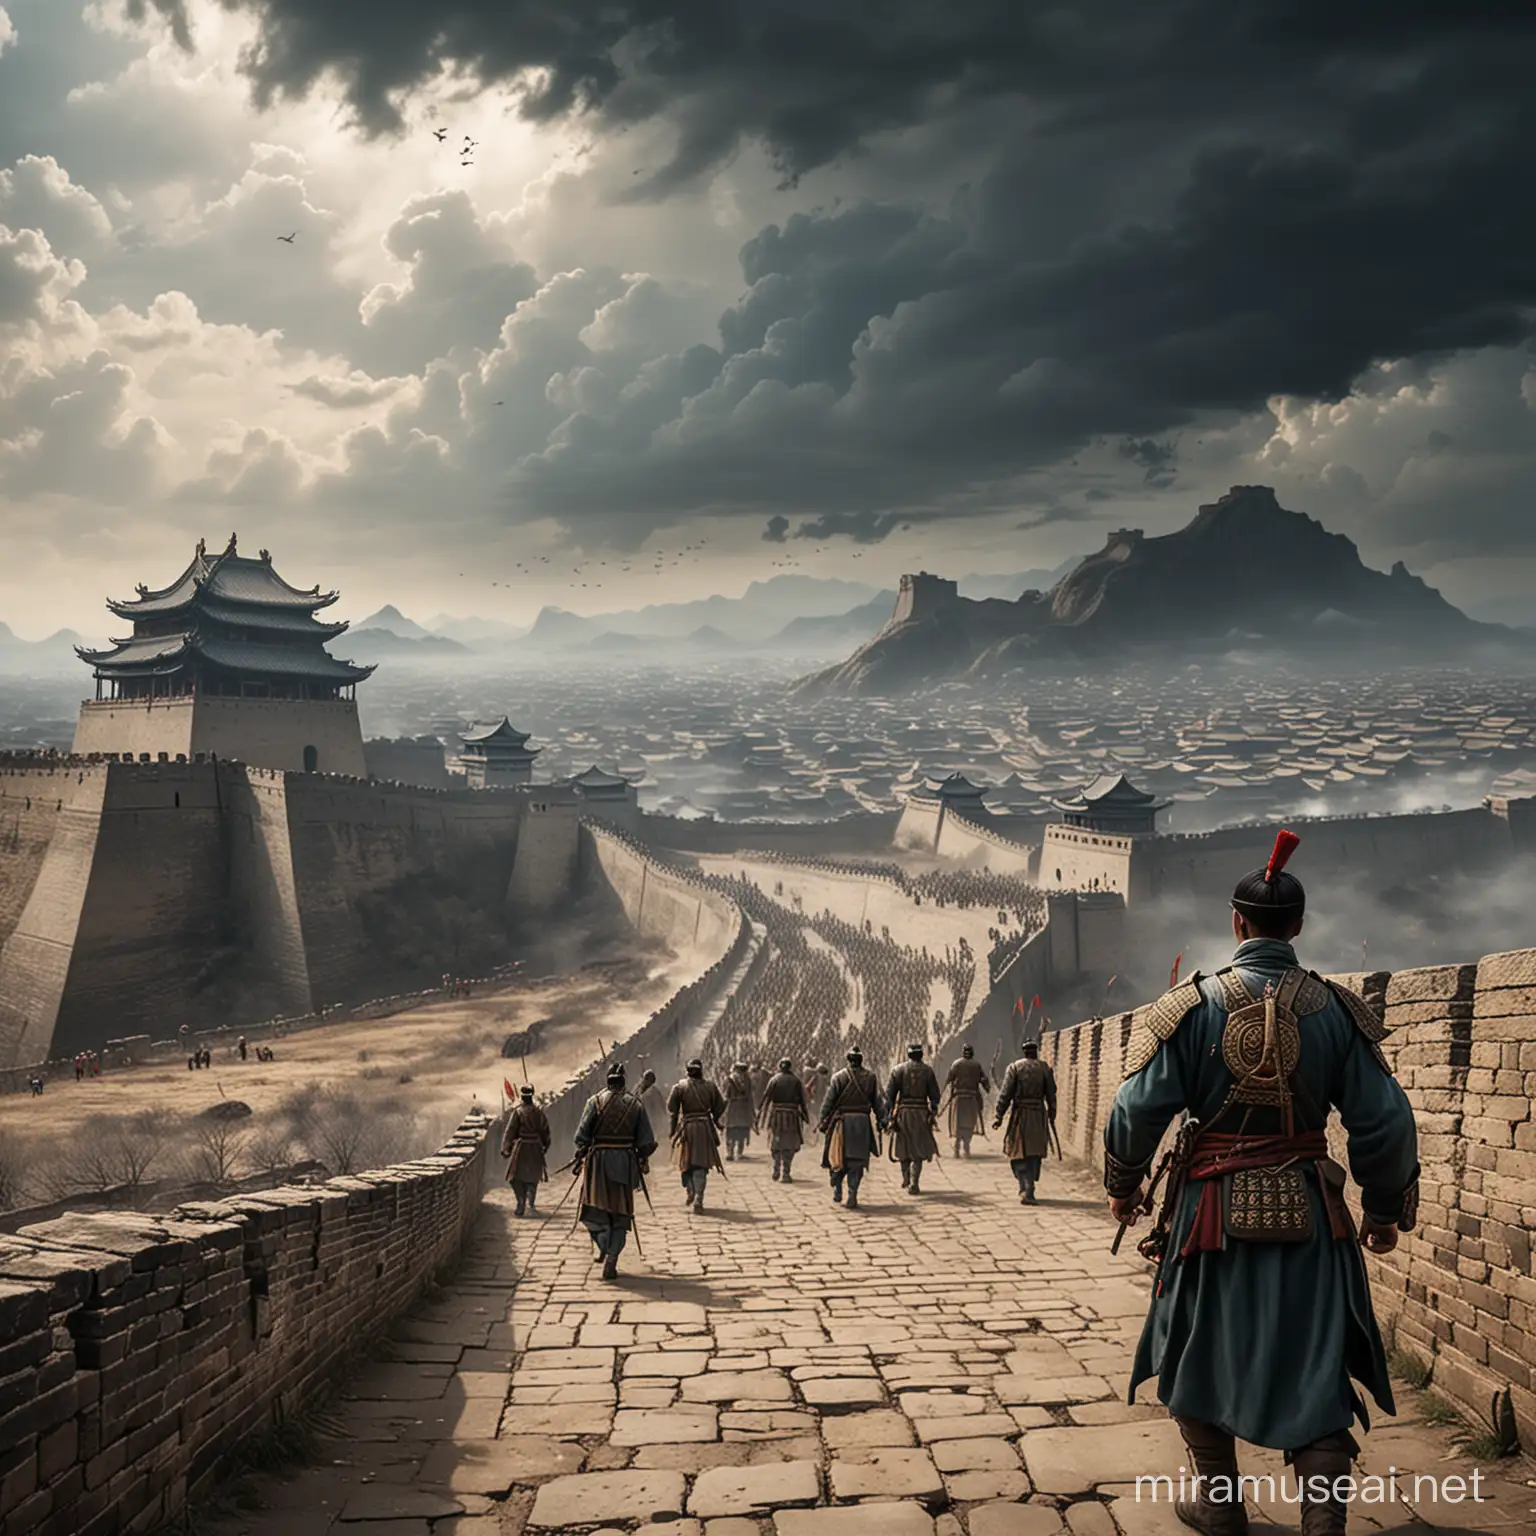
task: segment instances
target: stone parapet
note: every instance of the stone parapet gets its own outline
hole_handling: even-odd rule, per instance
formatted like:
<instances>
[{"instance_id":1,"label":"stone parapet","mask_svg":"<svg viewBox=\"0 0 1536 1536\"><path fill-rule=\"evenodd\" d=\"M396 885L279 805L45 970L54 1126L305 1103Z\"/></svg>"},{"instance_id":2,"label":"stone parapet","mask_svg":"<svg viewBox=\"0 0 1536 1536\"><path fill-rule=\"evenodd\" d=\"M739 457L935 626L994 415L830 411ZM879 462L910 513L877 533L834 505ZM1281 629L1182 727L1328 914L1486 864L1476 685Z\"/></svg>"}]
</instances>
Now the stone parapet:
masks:
<instances>
[{"instance_id":1,"label":"stone parapet","mask_svg":"<svg viewBox=\"0 0 1536 1536\"><path fill-rule=\"evenodd\" d=\"M50 1532L80 1536L150 1531L173 1519L215 1480L218 1464L240 1440L274 1427L321 1398L343 1360L381 1332L453 1258L475 1218L487 1177L493 1121L472 1113L437 1155L310 1188L293 1187L182 1207L166 1216L116 1212L65 1215L0 1239L0 1527L5 1533Z\"/></svg>"},{"instance_id":2,"label":"stone parapet","mask_svg":"<svg viewBox=\"0 0 1536 1536\"><path fill-rule=\"evenodd\" d=\"M1379 1319L1400 1347L1428 1365L1434 1387L1480 1423L1486 1421L1494 1395L1508 1386L1524 1445L1536 1445L1536 1276L1532 1255L1536 1202L1536 948L1491 955L1478 962L1337 977L1382 1010L1388 1032L1383 1051L1417 1112L1421 1168L1419 1226L1388 1256L1368 1260ZM1067 1152L1096 1163L1101 1160L1103 1125L1124 1072L1125 1046L1137 1017L1134 1012L1048 1034L1042 1048L1058 1079L1059 1133ZM1336 1119L1329 1133L1339 1160L1347 1164L1346 1141Z\"/></svg>"}]
</instances>

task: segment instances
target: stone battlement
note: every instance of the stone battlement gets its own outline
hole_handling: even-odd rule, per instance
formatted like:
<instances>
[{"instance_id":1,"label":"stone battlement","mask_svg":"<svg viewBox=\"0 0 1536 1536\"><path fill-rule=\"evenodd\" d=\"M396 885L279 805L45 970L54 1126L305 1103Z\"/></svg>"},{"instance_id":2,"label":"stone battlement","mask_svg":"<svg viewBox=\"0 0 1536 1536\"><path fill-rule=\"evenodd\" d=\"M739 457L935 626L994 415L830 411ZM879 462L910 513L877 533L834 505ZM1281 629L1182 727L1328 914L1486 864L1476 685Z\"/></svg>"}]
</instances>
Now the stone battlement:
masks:
<instances>
[{"instance_id":1,"label":"stone battlement","mask_svg":"<svg viewBox=\"0 0 1536 1536\"><path fill-rule=\"evenodd\" d=\"M183 1207L165 1217L122 1212L65 1215L0 1238L0 1353L10 1362L0 1423L0 1518L7 1532L42 1528L94 1536L159 1528L212 1488L220 1461L244 1438L280 1424L316 1401L361 1342L376 1338L455 1257L476 1215L490 1169L492 1121L472 1113L443 1148L429 1157L308 1188L292 1187Z\"/></svg>"}]
</instances>

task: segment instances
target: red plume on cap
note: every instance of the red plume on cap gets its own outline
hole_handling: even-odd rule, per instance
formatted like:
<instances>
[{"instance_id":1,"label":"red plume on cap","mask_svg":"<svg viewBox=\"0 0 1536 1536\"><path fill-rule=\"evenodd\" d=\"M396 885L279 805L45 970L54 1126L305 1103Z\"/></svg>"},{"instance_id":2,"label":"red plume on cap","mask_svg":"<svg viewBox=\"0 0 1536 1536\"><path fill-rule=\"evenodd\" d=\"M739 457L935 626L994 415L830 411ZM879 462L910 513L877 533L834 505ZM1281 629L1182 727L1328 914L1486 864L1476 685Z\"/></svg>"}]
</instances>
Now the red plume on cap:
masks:
<instances>
[{"instance_id":1,"label":"red plume on cap","mask_svg":"<svg viewBox=\"0 0 1536 1536\"><path fill-rule=\"evenodd\" d=\"M1299 846L1300 838L1289 830L1282 829L1278 832L1272 852L1265 870L1264 881L1269 884L1285 867L1295 849Z\"/></svg>"}]
</instances>

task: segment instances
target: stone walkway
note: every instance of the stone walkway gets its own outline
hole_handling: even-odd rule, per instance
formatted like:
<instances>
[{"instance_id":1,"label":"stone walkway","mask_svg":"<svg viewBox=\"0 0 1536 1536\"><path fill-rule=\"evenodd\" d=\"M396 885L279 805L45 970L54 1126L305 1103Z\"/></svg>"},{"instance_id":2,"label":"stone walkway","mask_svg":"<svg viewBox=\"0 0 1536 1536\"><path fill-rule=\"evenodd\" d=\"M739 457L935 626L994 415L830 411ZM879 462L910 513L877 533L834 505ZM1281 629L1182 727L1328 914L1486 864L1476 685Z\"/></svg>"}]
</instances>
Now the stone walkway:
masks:
<instances>
[{"instance_id":1,"label":"stone walkway","mask_svg":"<svg viewBox=\"0 0 1536 1536\"><path fill-rule=\"evenodd\" d=\"M1092 1179L1048 1164L1043 1204L1021 1210L997 1153L930 1168L923 1196L905 1196L890 1163L871 1174L860 1212L835 1207L809 1150L792 1185L771 1183L761 1151L711 1181L709 1213L690 1217L670 1169L652 1174L656 1216L641 1222L642 1257L630 1243L621 1284L601 1284L583 1232L571 1233L571 1206L549 1221L514 1221L500 1192L490 1199L453 1286L419 1305L327 1410L317 1464L247 1484L260 1509L217 1522L217 1536L549 1536L554 1532L638 1530L653 1536L1167 1536L1182 1532L1168 1504L1133 1498L1136 1475L1178 1474L1183 1448L1161 1409L1123 1404L1127 1366L1147 1302L1145 1267L1132 1251L1110 1256L1111 1229ZM1536 1526L1536 1494L1526 1462L1483 1468L1484 1503L1357 1507L1351 1530L1515 1531ZM1469 1475L1476 1465L1408 1410L1371 1434L1362 1471ZM1259 1518L1295 1526L1295 1508L1266 1500ZM1249 1452L1243 1470L1279 1474L1279 1456Z\"/></svg>"}]
</instances>

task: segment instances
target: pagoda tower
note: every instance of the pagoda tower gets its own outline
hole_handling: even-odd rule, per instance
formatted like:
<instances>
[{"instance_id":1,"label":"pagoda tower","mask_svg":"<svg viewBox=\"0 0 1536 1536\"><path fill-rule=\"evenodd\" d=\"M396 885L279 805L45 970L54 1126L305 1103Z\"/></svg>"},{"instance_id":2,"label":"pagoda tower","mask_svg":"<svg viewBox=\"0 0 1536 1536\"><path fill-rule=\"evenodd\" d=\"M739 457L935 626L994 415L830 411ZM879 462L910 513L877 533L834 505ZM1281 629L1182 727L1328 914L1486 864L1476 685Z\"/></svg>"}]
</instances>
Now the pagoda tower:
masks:
<instances>
[{"instance_id":1,"label":"pagoda tower","mask_svg":"<svg viewBox=\"0 0 1536 1536\"><path fill-rule=\"evenodd\" d=\"M472 726L462 734L460 759L470 788L483 788L523 785L530 782L535 758L542 749L528 747L529 733L518 731L505 714L496 725L488 727L481 725Z\"/></svg>"},{"instance_id":2,"label":"pagoda tower","mask_svg":"<svg viewBox=\"0 0 1536 1536\"><path fill-rule=\"evenodd\" d=\"M95 673L96 698L82 703L73 750L121 760L163 761L218 757L271 768L367 777L354 688L374 670L332 657L325 646L349 627L315 617L335 602L339 593L296 589L277 575L267 549L254 559L239 555L234 534L222 554L210 555L200 540L191 562L169 586L153 591L141 584L134 599L107 602L113 614L132 623L132 633L100 651L76 648Z\"/></svg>"}]
</instances>

